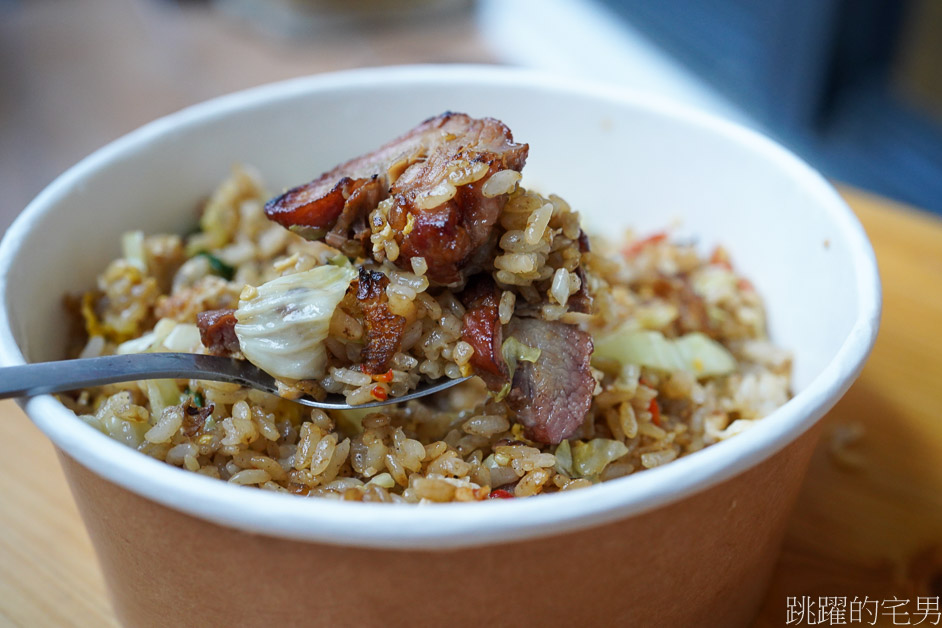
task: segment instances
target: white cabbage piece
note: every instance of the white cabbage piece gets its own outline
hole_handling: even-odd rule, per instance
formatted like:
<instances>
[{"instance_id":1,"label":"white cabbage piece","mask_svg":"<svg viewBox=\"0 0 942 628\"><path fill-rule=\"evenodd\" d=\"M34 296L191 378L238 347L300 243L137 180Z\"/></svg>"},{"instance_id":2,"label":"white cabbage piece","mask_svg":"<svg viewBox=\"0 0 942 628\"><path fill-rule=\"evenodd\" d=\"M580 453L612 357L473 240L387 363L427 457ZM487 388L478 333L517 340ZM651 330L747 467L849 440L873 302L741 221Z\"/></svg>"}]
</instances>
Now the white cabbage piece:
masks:
<instances>
[{"instance_id":1,"label":"white cabbage piece","mask_svg":"<svg viewBox=\"0 0 942 628\"><path fill-rule=\"evenodd\" d=\"M587 442L575 441L571 446L571 466L576 477L596 477L604 470L607 465L628 453L628 447L620 441L602 438L596 438Z\"/></svg>"},{"instance_id":2,"label":"white cabbage piece","mask_svg":"<svg viewBox=\"0 0 942 628\"><path fill-rule=\"evenodd\" d=\"M173 352L196 352L201 345L198 326L188 323L180 323L167 317L158 321L153 330L137 338L124 342L116 348L116 354L123 355L136 353ZM176 381L169 379L147 380L138 383L139 389L148 396L153 416L159 417L165 408L180 403L182 392Z\"/></svg>"},{"instance_id":3,"label":"white cabbage piece","mask_svg":"<svg viewBox=\"0 0 942 628\"><path fill-rule=\"evenodd\" d=\"M519 361L526 361L534 363L538 360L541 354L541 349L529 346L522 343L512 336L503 341L501 349L503 357L508 366L509 374L511 380L515 372Z\"/></svg>"},{"instance_id":4,"label":"white cabbage piece","mask_svg":"<svg viewBox=\"0 0 942 628\"><path fill-rule=\"evenodd\" d=\"M346 410L331 410L328 414L334 420L336 424L344 433L357 435L362 434L364 430L362 422L365 417L376 412L376 408L353 408Z\"/></svg>"},{"instance_id":5,"label":"white cabbage piece","mask_svg":"<svg viewBox=\"0 0 942 628\"><path fill-rule=\"evenodd\" d=\"M554 453L556 462L554 467L556 471L569 477L573 477L573 457L570 442L564 439L557 447Z\"/></svg>"},{"instance_id":6,"label":"white cabbage piece","mask_svg":"<svg viewBox=\"0 0 942 628\"><path fill-rule=\"evenodd\" d=\"M181 403L182 392L180 388L174 380L166 379L160 380L146 380L142 386L150 404L152 417L159 418L165 408L176 405Z\"/></svg>"},{"instance_id":7,"label":"white cabbage piece","mask_svg":"<svg viewBox=\"0 0 942 628\"><path fill-rule=\"evenodd\" d=\"M143 272L147 272L148 269L144 233L140 230L127 232L123 234L121 240L123 256L127 261Z\"/></svg>"},{"instance_id":8,"label":"white cabbage piece","mask_svg":"<svg viewBox=\"0 0 942 628\"><path fill-rule=\"evenodd\" d=\"M703 297L709 304L718 303L733 296L738 292L737 285L740 279L735 273L720 266L711 265L698 270L691 276L691 285L695 293Z\"/></svg>"},{"instance_id":9,"label":"white cabbage piece","mask_svg":"<svg viewBox=\"0 0 942 628\"><path fill-rule=\"evenodd\" d=\"M170 318L161 318L151 331L141 336L118 345L115 352L120 355L150 352L196 352L201 345L199 329L196 325L188 323L180 323Z\"/></svg>"},{"instance_id":10,"label":"white cabbage piece","mask_svg":"<svg viewBox=\"0 0 942 628\"><path fill-rule=\"evenodd\" d=\"M288 379L318 379L324 375L327 358L324 342L328 335L331 317L358 272L351 267L324 265L306 271L277 278L243 294L235 313L237 321L235 328L242 352L247 359L258 367L276 377Z\"/></svg>"},{"instance_id":11,"label":"white cabbage piece","mask_svg":"<svg viewBox=\"0 0 942 628\"><path fill-rule=\"evenodd\" d=\"M736 370L737 362L733 355L718 342L699 332L690 333L675 339L667 339L659 331L640 330L628 328L622 328L609 335L597 340L594 355L617 360L624 364L636 364L653 369L665 371L686 371L698 378L730 374Z\"/></svg>"},{"instance_id":12,"label":"white cabbage piece","mask_svg":"<svg viewBox=\"0 0 942 628\"><path fill-rule=\"evenodd\" d=\"M196 325L183 323L179 323L169 332L162 342L163 346L169 351L176 352L196 352L201 345L201 339L199 329Z\"/></svg>"},{"instance_id":13,"label":"white cabbage piece","mask_svg":"<svg viewBox=\"0 0 942 628\"><path fill-rule=\"evenodd\" d=\"M672 304L663 302L656 302L637 308L635 315L635 319L639 326L644 329L657 330L664 328L671 324L679 315L678 308Z\"/></svg>"},{"instance_id":14,"label":"white cabbage piece","mask_svg":"<svg viewBox=\"0 0 942 628\"><path fill-rule=\"evenodd\" d=\"M511 389L511 383L517 368L519 361L526 361L534 363L538 360L541 354L541 349L528 346L522 343L513 337L509 337L502 343L501 350L503 358L508 366L509 378L502 388L494 397L496 401L502 401L509 393Z\"/></svg>"}]
</instances>

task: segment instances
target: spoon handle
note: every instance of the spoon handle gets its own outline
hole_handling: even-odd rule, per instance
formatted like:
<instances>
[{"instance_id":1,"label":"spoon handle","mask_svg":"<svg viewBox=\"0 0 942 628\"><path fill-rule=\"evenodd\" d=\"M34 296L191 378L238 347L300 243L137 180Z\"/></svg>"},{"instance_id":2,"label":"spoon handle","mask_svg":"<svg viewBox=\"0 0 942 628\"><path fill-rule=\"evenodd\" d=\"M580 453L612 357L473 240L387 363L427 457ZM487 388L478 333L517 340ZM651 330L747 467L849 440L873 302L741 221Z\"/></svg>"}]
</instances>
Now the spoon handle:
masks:
<instances>
[{"instance_id":1,"label":"spoon handle","mask_svg":"<svg viewBox=\"0 0 942 628\"><path fill-rule=\"evenodd\" d=\"M193 378L236 383L269 392L275 392L276 388L272 377L246 361L214 356L184 353L145 353L141 354L118 355L29 364L0 368L0 398L27 396L66 391L112 383L150 379L186 379Z\"/></svg>"}]
</instances>

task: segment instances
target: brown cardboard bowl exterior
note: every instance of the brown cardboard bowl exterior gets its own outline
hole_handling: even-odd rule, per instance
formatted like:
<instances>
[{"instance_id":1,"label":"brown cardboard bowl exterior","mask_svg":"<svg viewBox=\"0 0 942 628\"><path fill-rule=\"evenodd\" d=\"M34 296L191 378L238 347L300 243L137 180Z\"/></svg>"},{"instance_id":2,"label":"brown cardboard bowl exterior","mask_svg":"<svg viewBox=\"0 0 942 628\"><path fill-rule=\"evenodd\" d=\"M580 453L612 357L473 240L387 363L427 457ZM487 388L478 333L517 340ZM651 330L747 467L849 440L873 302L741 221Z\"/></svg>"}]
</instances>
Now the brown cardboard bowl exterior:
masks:
<instances>
[{"instance_id":1,"label":"brown cardboard bowl exterior","mask_svg":"<svg viewBox=\"0 0 942 628\"><path fill-rule=\"evenodd\" d=\"M149 501L96 475L60 451L60 459L98 555L118 618L127 626L309 626L532 625L747 626L758 609L778 553L787 519L801 484L819 432L817 425L775 455L729 480L664 507L612 523L548 537L454 550L415 551L373 549L289 540L245 532L211 523Z\"/></svg>"}]
</instances>

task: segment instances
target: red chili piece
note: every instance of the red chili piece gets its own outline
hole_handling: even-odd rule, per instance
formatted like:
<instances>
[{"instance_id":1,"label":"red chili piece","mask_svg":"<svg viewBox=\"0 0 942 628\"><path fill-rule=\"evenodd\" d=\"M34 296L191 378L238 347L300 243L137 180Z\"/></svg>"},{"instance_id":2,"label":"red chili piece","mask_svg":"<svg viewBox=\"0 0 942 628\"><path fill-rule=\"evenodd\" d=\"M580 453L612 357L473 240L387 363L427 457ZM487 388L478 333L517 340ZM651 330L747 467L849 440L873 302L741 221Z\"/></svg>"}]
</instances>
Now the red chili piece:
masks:
<instances>
[{"instance_id":1,"label":"red chili piece","mask_svg":"<svg viewBox=\"0 0 942 628\"><path fill-rule=\"evenodd\" d=\"M500 499L508 499L516 497L512 493L506 490L500 489L492 490L488 496L489 499L499 498Z\"/></svg>"},{"instance_id":2,"label":"red chili piece","mask_svg":"<svg viewBox=\"0 0 942 628\"><path fill-rule=\"evenodd\" d=\"M659 404L658 404L656 399L652 398L650 403L648 409L652 416L652 421L655 425L660 426L660 416L661 416Z\"/></svg>"},{"instance_id":3,"label":"red chili piece","mask_svg":"<svg viewBox=\"0 0 942 628\"><path fill-rule=\"evenodd\" d=\"M393 380L393 373L391 368L387 372L379 374L373 375L372 376L373 381L388 383Z\"/></svg>"},{"instance_id":4,"label":"red chili piece","mask_svg":"<svg viewBox=\"0 0 942 628\"><path fill-rule=\"evenodd\" d=\"M658 232L647 237L636 241L627 246L622 249L622 253L625 257L630 258L635 256L648 246L665 240L668 235L664 232Z\"/></svg>"},{"instance_id":5,"label":"red chili piece","mask_svg":"<svg viewBox=\"0 0 942 628\"><path fill-rule=\"evenodd\" d=\"M380 401L384 401L388 399L388 394L386 389L379 385L375 385L371 390L371 395L376 399Z\"/></svg>"}]
</instances>

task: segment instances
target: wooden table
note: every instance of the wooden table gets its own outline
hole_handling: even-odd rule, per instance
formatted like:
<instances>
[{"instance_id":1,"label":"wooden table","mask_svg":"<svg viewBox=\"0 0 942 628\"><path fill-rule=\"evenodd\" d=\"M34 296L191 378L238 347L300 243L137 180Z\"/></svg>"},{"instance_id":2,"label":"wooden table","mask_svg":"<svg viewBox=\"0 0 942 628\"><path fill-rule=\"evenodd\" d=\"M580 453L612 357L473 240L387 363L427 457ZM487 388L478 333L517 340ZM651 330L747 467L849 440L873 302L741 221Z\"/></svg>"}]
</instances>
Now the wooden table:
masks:
<instances>
[{"instance_id":1,"label":"wooden table","mask_svg":"<svg viewBox=\"0 0 942 628\"><path fill-rule=\"evenodd\" d=\"M842 192L863 223L874 244L884 284L884 319L875 350L860 379L825 420L826 427L790 524L780 561L756 627L765 628L785 623L786 596L868 596L872 599L909 599L914 612L916 596L942 596L942 407L942 339L938 327L942 320L942 221L852 189ZM92 550L50 445L12 401L0 402L0 623L24 626L116 626ZM878 625L890 625L885 617Z\"/></svg>"},{"instance_id":2,"label":"wooden table","mask_svg":"<svg viewBox=\"0 0 942 628\"><path fill-rule=\"evenodd\" d=\"M826 418L826 434L817 449L787 533L784 549L757 626L780 626L785 620L786 596L866 596L882 600L895 597L911 600L908 610L915 611L917 596L942 596L942 358L942 220L845 187L843 195L863 223L876 251L884 292L883 320L875 348L859 380ZM885 616L878 625L893 625Z\"/></svg>"}]
</instances>

